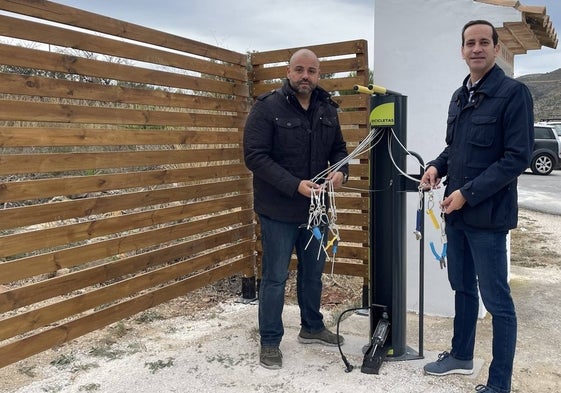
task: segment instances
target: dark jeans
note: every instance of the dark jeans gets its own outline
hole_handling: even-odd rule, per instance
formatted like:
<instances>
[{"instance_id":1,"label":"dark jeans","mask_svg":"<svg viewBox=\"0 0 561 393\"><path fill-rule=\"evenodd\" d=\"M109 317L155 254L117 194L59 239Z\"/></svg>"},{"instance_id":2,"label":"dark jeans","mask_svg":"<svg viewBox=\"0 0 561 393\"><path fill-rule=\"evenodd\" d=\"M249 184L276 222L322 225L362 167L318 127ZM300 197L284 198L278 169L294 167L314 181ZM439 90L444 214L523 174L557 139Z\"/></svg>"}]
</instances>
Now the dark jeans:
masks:
<instances>
[{"instance_id":1,"label":"dark jeans","mask_svg":"<svg viewBox=\"0 0 561 393\"><path fill-rule=\"evenodd\" d=\"M297 298L300 309L301 325L306 331L314 333L324 329L323 316L320 312L322 285L322 275L325 264L325 253L321 250L318 260L319 241L313 238L306 250L306 246L312 235L305 227L301 228L299 224L281 222L259 215L261 228L263 255L262 260L262 276L259 291L259 329L262 346L279 346L284 333L282 316L285 294L285 286L288 275L290 260L293 249L295 248L298 260L297 271Z\"/></svg>"},{"instance_id":2,"label":"dark jeans","mask_svg":"<svg viewBox=\"0 0 561 393\"><path fill-rule=\"evenodd\" d=\"M460 230L448 225L446 231L448 246L447 250L448 262L448 277L452 288L455 292L455 313L451 355L460 360L473 360L479 303L478 286L484 306L492 316L493 339L492 344L493 359L490 365L487 386L500 393L510 392L517 333L517 322L515 308L507 279L508 275L506 241L507 232L492 232L468 230Z\"/></svg>"}]
</instances>

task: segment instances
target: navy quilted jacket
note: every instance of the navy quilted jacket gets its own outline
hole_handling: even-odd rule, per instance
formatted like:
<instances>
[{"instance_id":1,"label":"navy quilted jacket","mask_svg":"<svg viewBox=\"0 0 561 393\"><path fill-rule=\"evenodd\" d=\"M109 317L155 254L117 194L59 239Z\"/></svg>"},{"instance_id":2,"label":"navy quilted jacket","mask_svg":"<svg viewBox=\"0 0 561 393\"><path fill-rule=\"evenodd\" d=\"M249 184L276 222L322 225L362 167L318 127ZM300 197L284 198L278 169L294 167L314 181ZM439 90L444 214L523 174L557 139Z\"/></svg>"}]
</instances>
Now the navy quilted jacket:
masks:
<instances>
[{"instance_id":1,"label":"navy quilted jacket","mask_svg":"<svg viewBox=\"0 0 561 393\"><path fill-rule=\"evenodd\" d=\"M434 160L426 165L436 166L440 178L446 176L446 196L459 188L467 202L463 208L446 216L447 223L465 229L479 229L497 231L507 230L516 227L518 215L517 192L517 178L529 166L533 149L533 101L530 93L525 85L505 75L502 69L495 65L480 82L470 101L466 86L467 76L462 86L453 95L449 106L446 139L447 148Z\"/></svg>"}]
</instances>

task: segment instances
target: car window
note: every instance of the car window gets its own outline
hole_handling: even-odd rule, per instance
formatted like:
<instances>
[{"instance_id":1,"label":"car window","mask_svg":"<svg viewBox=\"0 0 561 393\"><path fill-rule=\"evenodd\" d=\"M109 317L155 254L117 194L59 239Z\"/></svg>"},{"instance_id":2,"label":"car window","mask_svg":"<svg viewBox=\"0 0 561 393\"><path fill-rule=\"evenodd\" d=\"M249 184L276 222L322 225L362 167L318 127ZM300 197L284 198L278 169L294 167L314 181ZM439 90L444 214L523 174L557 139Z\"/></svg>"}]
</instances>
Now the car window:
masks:
<instances>
[{"instance_id":1,"label":"car window","mask_svg":"<svg viewBox=\"0 0 561 393\"><path fill-rule=\"evenodd\" d=\"M545 127L535 127L534 130L535 135L535 139L555 139L555 137L553 133L552 132L551 128Z\"/></svg>"},{"instance_id":2,"label":"car window","mask_svg":"<svg viewBox=\"0 0 561 393\"><path fill-rule=\"evenodd\" d=\"M552 124L552 126L556 131L557 135L561 138L561 124Z\"/></svg>"}]
</instances>

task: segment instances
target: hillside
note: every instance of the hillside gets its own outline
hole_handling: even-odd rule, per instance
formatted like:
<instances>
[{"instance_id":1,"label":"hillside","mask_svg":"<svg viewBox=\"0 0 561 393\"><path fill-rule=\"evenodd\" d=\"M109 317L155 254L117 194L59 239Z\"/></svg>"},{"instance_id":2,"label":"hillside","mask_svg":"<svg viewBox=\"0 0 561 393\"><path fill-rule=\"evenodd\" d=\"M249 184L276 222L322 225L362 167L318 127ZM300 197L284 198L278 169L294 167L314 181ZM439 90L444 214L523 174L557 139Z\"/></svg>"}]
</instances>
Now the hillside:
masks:
<instances>
[{"instance_id":1,"label":"hillside","mask_svg":"<svg viewBox=\"0 0 561 393\"><path fill-rule=\"evenodd\" d=\"M534 99L534 111L536 121L547 119L561 119L561 68L549 73L537 74L531 74L522 76L517 79L527 85L531 92Z\"/></svg>"}]
</instances>

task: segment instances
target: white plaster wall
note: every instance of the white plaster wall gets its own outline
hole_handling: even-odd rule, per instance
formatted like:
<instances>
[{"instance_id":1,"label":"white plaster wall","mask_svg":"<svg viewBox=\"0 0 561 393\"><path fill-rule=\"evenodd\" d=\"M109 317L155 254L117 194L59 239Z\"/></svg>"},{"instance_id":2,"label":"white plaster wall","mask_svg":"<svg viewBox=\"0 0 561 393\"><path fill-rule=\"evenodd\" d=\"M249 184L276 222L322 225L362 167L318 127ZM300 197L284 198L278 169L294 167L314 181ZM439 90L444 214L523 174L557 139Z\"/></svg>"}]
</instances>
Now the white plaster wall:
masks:
<instances>
[{"instance_id":1,"label":"white plaster wall","mask_svg":"<svg viewBox=\"0 0 561 393\"><path fill-rule=\"evenodd\" d=\"M516 9L478 3L471 0L375 0L374 65L374 83L408 96L407 127L407 148L421 155L426 163L435 158L444 148L444 137L448 103L452 93L461 83L469 71L461 56L461 29L466 22L476 19L485 19L498 26L507 21L520 21L521 15ZM430 315L453 316L454 299L447 278L447 270L441 270L430 250L429 241L433 241L441 252L440 231L435 230L429 219L425 215L425 313ZM409 193L407 199L407 306L408 310L418 311L419 252L418 243L413 235L418 197L417 193ZM419 173L419 164L412 159L408 159L407 173ZM438 211L438 202L441 198L442 192L435 194L435 211ZM507 74L512 74L512 69L506 69Z\"/></svg>"}]
</instances>

